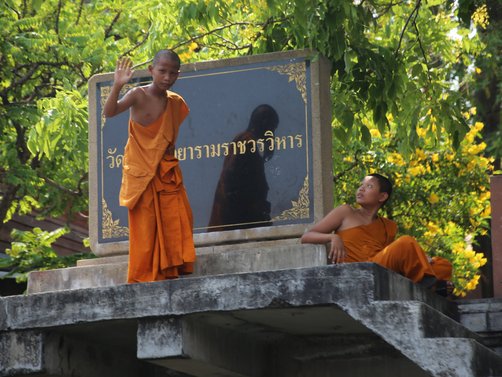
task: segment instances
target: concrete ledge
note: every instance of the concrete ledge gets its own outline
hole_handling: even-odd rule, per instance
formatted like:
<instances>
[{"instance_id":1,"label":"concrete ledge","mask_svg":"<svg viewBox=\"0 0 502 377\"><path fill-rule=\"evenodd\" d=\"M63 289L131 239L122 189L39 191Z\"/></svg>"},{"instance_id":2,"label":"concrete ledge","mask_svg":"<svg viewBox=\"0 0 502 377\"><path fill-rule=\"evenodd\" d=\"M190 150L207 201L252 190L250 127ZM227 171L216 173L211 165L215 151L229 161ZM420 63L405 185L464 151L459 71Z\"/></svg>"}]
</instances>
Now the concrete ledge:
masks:
<instances>
[{"instance_id":1,"label":"concrete ledge","mask_svg":"<svg viewBox=\"0 0 502 377\"><path fill-rule=\"evenodd\" d=\"M0 331L10 329L20 329L56 326L85 322L91 322L115 319L142 318L169 315L181 315L209 311L222 311L244 309L325 304L347 301L367 302L373 299L375 291L375 276L383 269L373 264L358 264L295 269L213 276L209 277L191 277L151 283L127 284L111 287L107 287L49 292L24 296L11 296L0 299L0 324Z\"/></svg>"},{"instance_id":2,"label":"concrete ledge","mask_svg":"<svg viewBox=\"0 0 502 377\"><path fill-rule=\"evenodd\" d=\"M372 263L353 263L339 265L211 276L207 277L191 277L151 283L127 284L117 286L49 292L24 296L11 296L0 299L0 330L23 329L56 326L86 322L94 322L115 319L141 318L170 315L183 315L208 311L221 311L298 306L304 306L355 303L366 304L374 300L425 300L433 307L445 312L450 310L450 303L438 296L424 290L407 279Z\"/></svg>"},{"instance_id":3,"label":"concrete ledge","mask_svg":"<svg viewBox=\"0 0 502 377\"><path fill-rule=\"evenodd\" d=\"M458 300L458 307L461 323L465 326L473 331L480 332L502 332L502 299L481 299L479 300Z\"/></svg>"},{"instance_id":4,"label":"concrete ledge","mask_svg":"<svg viewBox=\"0 0 502 377\"><path fill-rule=\"evenodd\" d=\"M502 355L502 299L492 298L494 299L464 300L458 300L459 321L467 328L479 334L482 338L482 343L491 348L500 355Z\"/></svg>"},{"instance_id":5,"label":"concrete ledge","mask_svg":"<svg viewBox=\"0 0 502 377\"><path fill-rule=\"evenodd\" d=\"M248 248L242 249L243 245L235 245L234 249L230 249L224 252L215 253L212 249L204 250L203 255L198 255L193 276L203 276L295 268L321 266L326 264L326 250L324 245L281 244L277 246L271 246L271 244L256 244L254 248ZM99 258L79 261L77 267L33 272L29 274L27 293L31 294L45 292L88 288L118 286L127 282L128 255Z\"/></svg>"},{"instance_id":6,"label":"concrete ledge","mask_svg":"<svg viewBox=\"0 0 502 377\"><path fill-rule=\"evenodd\" d=\"M57 377L72 375L78 377L181 376L212 377L216 375L233 377L248 376L300 377L304 375L324 377L327 371L335 370L342 375L359 375L411 377L440 376L502 376L502 359L476 341L477 336L437 310L448 312L450 302L428 291L397 274L371 263L348 264L185 278L159 282L51 292L0 298L0 335L8 336L3 348L13 345L10 333L24 342L30 340L30 334L42 334L43 348L48 351L41 357L49 368L39 373ZM94 356L113 351L112 364L94 363ZM16 353L6 353L5 357L11 365L20 360ZM168 372L145 371L145 365Z\"/></svg>"}]
</instances>

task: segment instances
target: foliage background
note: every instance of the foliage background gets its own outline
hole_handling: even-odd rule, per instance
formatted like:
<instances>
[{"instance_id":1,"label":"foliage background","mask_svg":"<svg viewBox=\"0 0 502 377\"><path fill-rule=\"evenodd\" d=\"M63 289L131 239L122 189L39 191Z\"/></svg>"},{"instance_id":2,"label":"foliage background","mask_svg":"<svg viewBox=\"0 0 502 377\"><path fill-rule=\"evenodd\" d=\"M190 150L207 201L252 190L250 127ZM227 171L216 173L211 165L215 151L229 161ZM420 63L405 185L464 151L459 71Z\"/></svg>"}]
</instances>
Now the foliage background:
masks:
<instances>
[{"instance_id":1,"label":"foliage background","mask_svg":"<svg viewBox=\"0 0 502 377\"><path fill-rule=\"evenodd\" d=\"M394 2L387 0L169 0L121 1L6 0L0 6L0 71L0 218L7 222L14 213L28 213L34 210L41 216L65 216L69 220L87 210L87 82L93 74L112 71L118 57L128 55L143 69L158 48L174 48L185 62L189 62L311 47L330 59L332 66L335 204L350 199L356 181L372 169L382 171L394 178L397 188L389 215L397 220L403 231L417 236L431 254L441 254L452 260L456 267L457 295L476 286L484 256L471 250L477 236L487 231L489 212L488 175L498 166L502 148L500 133L500 106L501 6L497 0L461 0L457 1L421 0ZM26 246L29 255L38 253L34 247ZM483 157L488 151L493 160Z\"/></svg>"}]
</instances>

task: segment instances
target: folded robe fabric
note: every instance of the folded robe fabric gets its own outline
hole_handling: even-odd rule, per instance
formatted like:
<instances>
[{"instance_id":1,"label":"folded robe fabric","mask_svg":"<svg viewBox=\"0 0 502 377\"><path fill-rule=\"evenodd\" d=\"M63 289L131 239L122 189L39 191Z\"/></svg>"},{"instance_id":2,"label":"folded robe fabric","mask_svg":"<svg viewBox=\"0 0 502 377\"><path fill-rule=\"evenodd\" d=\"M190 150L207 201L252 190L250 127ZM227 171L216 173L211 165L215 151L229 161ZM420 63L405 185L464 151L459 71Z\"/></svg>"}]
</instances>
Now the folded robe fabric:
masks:
<instances>
[{"instance_id":1,"label":"folded robe fabric","mask_svg":"<svg viewBox=\"0 0 502 377\"><path fill-rule=\"evenodd\" d=\"M123 176L119 199L121 205L129 208L129 256L128 283L162 280L193 272L193 264L195 260L195 251L193 241L193 222L192 213L184 186L179 163L172 153L179 128L189 111L182 97L168 90L168 99L166 109L157 120L148 125L141 125L130 118L129 123L129 135L124 154Z\"/></svg>"},{"instance_id":2,"label":"folded robe fabric","mask_svg":"<svg viewBox=\"0 0 502 377\"><path fill-rule=\"evenodd\" d=\"M397 272L415 282L421 281L425 275L430 275L435 277L440 280L451 280L452 264L444 258L434 257L430 263L423 250L414 238L409 236L402 236L395 240L394 239L397 232L397 227L396 223L388 219L379 217L372 223L342 230L336 233L342 238L347 254L344 262L360 262L371 261Z\"/></svg>"}]
</instances>

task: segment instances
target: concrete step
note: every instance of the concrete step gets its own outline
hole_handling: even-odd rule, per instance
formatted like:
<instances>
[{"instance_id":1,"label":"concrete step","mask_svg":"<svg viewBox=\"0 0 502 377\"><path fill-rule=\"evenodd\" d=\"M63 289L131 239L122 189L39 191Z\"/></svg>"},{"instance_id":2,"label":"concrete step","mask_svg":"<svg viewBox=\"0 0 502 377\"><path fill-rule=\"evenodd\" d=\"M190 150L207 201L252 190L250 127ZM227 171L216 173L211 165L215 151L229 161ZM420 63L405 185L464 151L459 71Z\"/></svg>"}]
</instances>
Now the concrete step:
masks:
<instances>
[{"instance_id":1,"label":"concrete step","mask_svg":"<svg viewBox=\"0 0 502 377\"><path fill-rule=\"evenodd\" d=\"M498 354L502 356L502 299L491 298L489 299L461 300L457 300L459 319L460 323L470 330L477 333L481 338L482 343L492 349Z\"/></svg>"},{"instance_id":2,"label":"concrete step","mask_svg":"<svg viewBox=\"0 0 502 377\"><path fill-rule=\"evenodd\" d=\"M421 302L411 301L382 302L373 303L365 307L347 307L346 312L354 318L359 320L367 327L382 338L421 368L435 376L469 377L474 376L498 376L502 374L502 358L492 350L482 344L481 337L451 318Z\"/></svg>"},{"instance_id":3,"label":"concrete step","mask_svg":"<svg viewBox=\"0 0 502 377\"><path fill-rule=\"evenodd\" d=\"M220 252L215 252L206 248L198 255L193 276L204 276L296 268L321 266L326 264L326 250L324 245L278 244L276 241L275 246L261 245L256 245L252 248L243 248L243 245L235 246L235 250L228 250ZM28 279L27 294L55 291L89 288L118 286L127 282L128 255L122 255L92 259L78 261L77 266L68 268L31 272Z\"/></svg>"}]
</instances>

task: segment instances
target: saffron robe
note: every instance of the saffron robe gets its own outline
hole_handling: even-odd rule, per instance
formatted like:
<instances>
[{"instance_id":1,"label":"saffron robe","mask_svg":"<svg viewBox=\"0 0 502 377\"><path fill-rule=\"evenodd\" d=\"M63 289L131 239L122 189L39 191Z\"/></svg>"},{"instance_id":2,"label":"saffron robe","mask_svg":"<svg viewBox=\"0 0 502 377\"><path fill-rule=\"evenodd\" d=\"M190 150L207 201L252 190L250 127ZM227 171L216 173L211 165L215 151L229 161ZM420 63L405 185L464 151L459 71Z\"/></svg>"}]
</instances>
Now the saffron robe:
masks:
<instances>
[{"instance_id":1,"label":"saffron robe","mask_svg":"<svg viewBox=\"0 0 502 377\"><path fill-rule=\"evenodd\" d=\"M182 97L167 90L168 100L164 111L159 118L149 125L141 125L130 118L128 140L124 151L122 183L119 199L120 205L128 207L129 227L129 256L128 283L162 280L193 272L193 265L195 261L195 250L193 240L193 220L192 213L184 186L178 160L173 155L175 141L181 124L190 111Z\"/></svg>"},{"instance_id":2,"label":"saffron robe","mask_svg":"<svg viewBox=\"0 0 502 377\"><path fill-rule=\"evenodd\" d=\"M451 280L452 264L444 258L434 257L430 263L426 254L414 238L410 236L403 236L394 241L397 230L396 223L388 219L379 217L372 223L342 230L337 232L344 244L347 254L344 262L363 262L370 261L401 274L416 283L422 280L425 275L430 275L440 280Z\"/></svg>"}]
</instances>

